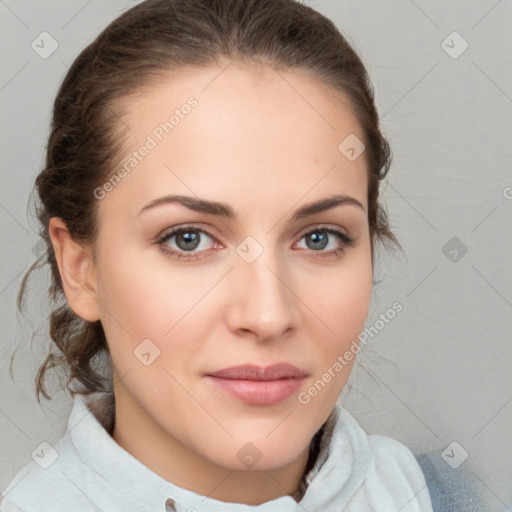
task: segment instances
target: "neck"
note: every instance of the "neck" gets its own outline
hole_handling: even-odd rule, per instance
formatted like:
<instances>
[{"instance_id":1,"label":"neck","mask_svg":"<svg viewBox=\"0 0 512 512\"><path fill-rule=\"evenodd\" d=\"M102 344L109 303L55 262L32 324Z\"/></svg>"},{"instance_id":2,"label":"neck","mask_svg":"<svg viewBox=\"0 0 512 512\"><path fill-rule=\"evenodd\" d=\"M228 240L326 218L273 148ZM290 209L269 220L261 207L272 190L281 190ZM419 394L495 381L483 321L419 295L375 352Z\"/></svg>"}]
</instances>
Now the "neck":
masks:
<instances>
[{"instance_id":1,"label":"neck","mask_svg":"<svg viewBox=\"0 0 512 512\"><path fill-rule=\"evenodd\" d=\"M184 445L177 439L164 430L146 414L120 382L115 389L115 424L112 436L116 443L158 475L178 486L201 495L221 501L252 505L257 505L287 495L294 495L298 490L308 462L309 447L302 452L298 458L285 466L276 469L260 471L256 470L233 470L217 465Z\"/></svg>"}]
</instances>

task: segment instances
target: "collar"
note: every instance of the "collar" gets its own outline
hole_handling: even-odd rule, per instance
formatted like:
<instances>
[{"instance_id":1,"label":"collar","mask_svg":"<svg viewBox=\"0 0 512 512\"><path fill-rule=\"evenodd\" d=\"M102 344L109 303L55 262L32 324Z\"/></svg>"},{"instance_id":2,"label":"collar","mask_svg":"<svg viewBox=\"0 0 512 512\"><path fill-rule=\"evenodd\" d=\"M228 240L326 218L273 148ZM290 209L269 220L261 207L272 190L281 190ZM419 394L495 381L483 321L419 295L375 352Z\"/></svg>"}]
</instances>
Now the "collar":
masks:
<instances>
[{"instance_id":1,"label":"collar","mask_svg":"<svg viewBox=\"0 0 512 512\"><path fill-rule=\"evenodd\" d=\"M115 407L113 394L109 392L94 392L87 395L75 394L74 405L68 420L68 434L80 460L103 477L132 503L136 503L145 509L162 510L169 512L185 512L189 510L206 510L214 512L293 512L299 511L318 512L326 510L343 510L364 481L371 462L371 452L366 434L347 410L337 403L334 408L334 423L331 436L321 445L319 455L313 467L306 476L307 489L298 504L292 496L283 496L259 505L247 505L216 500L182 488L162 478L117 444L111 436L114 424Z\"/></svg>"}]
</instances>

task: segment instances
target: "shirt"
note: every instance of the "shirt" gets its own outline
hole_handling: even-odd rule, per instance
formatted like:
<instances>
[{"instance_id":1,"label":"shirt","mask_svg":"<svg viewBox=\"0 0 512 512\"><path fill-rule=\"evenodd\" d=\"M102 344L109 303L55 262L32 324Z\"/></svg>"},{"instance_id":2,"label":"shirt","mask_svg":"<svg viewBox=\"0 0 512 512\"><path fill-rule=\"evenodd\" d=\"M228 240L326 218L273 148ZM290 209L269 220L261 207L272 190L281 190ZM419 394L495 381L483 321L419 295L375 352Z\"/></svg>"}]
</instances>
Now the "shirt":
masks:
<instances>
[{"instance_id":1,"label":"shirt","mask_svg":"<svg viewBox=\"0 0 512 512\"><path fill-rule=\"evenodd\" d=\"M379 435L367 435L348 411L337 402L333 411L334 422L331 436L323 445L314 465L305 478L307 486L299 503L289 494L258 505L246 505L216 500L177 486L161 477L117 444L111 436L114 423L113 394L106 392L96 392L88 395L75 395L65 434L53 448L48 444L41 446L41 452L35 452L33 460L20 469L3 493L4 499L0 507L0 512L118 512L330 512L432 512L431 500L423 473L413 454L406 446L391 438Z\"/></svg>"}]
</instances>

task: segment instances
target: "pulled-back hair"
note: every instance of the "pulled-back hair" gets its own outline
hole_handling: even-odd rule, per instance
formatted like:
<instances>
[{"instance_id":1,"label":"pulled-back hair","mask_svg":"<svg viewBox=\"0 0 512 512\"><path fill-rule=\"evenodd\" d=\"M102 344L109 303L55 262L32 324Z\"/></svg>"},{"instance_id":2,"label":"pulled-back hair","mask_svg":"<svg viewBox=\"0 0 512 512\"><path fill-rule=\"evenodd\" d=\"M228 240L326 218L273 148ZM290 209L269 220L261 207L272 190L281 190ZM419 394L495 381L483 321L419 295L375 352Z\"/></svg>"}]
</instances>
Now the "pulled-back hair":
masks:
<instances>
[{"instance_id":1,"label":"pulled-back hair","mask_svg":"<svg viewBox=\"0 0 512 512\"><path fill-rule=\"evenodd\" d=\"M80 244L93 244L98 234L97 200L93 191L112 177L126 142L127 133L123 121L123 100L179 70L188 67L206 67L229 61L269 65L277 70L295 70L307 73L334 91L345 94L360 124L364 138L368 177L368 218L373 262L375 241L398 243L390 229L386 213L379 201L379 182L387 175L391 160L390 147L381 132L371 83L362 61L333 23L315 10L294 0L147 0L126 11L111 23L76 58L63 80L55 100L44 168L36 178L35 185L40 201L37 211L41 238L46 245L45 251L26 273L20 285L17 304L20 312L29 274L47 263L51 271L50 298L55 307L49 315L49 335L57 351L51 350L39 369L36 378L37 400L41 394L50 399L44 383L47 371L53 368L65 369L68 378L65 386L70 393L112 390L112 382L99 370L101 361L108 361L110 355L101 321L89 322L77 316L67 304L48 228L50 218L59 217L64 221L73 239Z\"/></svg>"}]
</instances>

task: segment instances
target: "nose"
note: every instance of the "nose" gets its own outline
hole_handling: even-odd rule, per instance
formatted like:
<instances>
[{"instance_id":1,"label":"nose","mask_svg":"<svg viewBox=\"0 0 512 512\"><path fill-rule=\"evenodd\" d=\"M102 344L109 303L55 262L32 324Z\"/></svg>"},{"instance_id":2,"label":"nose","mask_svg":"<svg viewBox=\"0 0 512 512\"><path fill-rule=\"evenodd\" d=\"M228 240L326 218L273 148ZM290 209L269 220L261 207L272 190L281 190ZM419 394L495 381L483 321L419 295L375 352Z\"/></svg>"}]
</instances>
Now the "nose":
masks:
<instances>
[{"instance_id":1,"label":"nose","mask_svg":"<svg viewBox=\"0 0 512 512\"><path fill-rule=\"evenodd\" d=\"M300 300L294 292L294 284L290 273L285 266L285 262L269 250L265 250L256 260L249 263L241 258L236 262L229 281L231 301L227 315L227 322L231 331L239 335L249 332L253 333L259 340L270 340L279 339L288 335L300 326L300 317L298 307Z\"/></svg>"}]
</instances>

